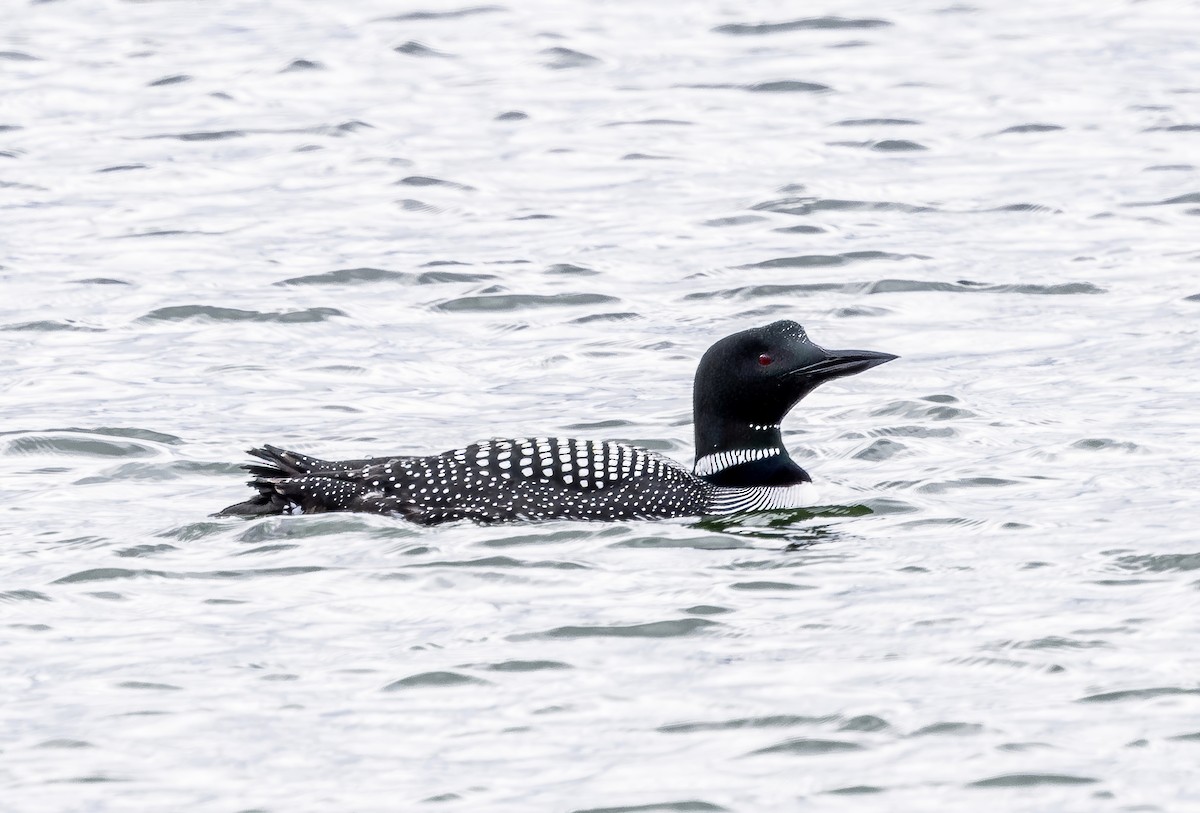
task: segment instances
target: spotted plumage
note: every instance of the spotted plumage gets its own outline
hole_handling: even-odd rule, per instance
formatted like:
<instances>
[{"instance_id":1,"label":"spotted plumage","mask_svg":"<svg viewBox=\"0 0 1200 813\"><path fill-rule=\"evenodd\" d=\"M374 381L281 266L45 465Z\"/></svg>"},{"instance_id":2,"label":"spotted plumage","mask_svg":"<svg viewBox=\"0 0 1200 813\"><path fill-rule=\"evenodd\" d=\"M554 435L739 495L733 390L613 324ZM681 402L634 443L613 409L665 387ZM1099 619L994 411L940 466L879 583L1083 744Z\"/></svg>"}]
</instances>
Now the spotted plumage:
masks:
<instances>
[{"instance_id":1,"label":"spotted plumage","mask_svg":"<svg viewBox=\"0 0 1200 813\"><path fill-rule=\"evenodd\" d=\"M795 403L820 382L866 369L895 357L862 351L826 351L811 343L798 323L779 322L722 339L706 353L697 372L694 394L698 459L694 471L652 451L621 443L547 437L489 440L434 455L327 461L265 445L249 453L268 465L249 464L257 496L227 508L220 514L250 516L296 512L358 511L398 515L426 525L466 519L481 522L663 518L790 508L812 504L814 492L810 476L790 459L780 437L779 421Z\"/></svg>"}]
</instances>

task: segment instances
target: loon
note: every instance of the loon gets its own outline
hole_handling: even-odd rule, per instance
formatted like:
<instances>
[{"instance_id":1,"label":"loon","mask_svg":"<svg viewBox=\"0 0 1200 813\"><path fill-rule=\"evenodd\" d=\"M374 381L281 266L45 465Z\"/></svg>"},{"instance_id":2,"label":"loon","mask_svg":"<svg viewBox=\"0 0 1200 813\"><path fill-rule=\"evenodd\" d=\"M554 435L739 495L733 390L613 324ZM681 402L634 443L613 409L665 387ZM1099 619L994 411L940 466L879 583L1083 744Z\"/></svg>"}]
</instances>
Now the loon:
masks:
<instances>
[{"instance_id":1,"label":"loon","mask_svg":"<svg viewBox=\"0 0 1200 813\"><path fill-rule=\"evenodd\" d=\"M732 334L716 342L702 357L695 376L693 399L696 462L692 471L664 456L629 444L546 437L484 441L439 454L328 461L266 445L247 453L268 465L247 464L255 497L222 510L217 517L353 511L396 515L421 524L432 525L464 519L484 523L554 520L617 520L670 518L796 508L814 504L812 477L790 457L781 439L780 423L790 409L822 382L861 372L898 357L887 353L854 350L828 351L811 342L801 324L786 320Z\"/></svg>"}]
</instances>

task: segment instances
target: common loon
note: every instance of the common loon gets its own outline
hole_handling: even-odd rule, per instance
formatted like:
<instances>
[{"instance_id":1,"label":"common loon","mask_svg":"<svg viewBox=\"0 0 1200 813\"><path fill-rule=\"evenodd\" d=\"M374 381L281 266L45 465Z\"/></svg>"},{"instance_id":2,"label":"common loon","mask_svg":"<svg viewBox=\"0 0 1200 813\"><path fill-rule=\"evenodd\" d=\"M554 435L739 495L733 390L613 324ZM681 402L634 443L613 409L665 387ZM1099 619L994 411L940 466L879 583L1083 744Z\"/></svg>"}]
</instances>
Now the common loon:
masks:
<instances>
[{"instance_id":1,"label":"common loon","mask_svg":"<svg viewBox=\"0 0 1200 813\"><path fill-rule=\"evenodd\" d=\"M828 351L811 342L800 324L786 320L733 334L717 342L702 357L696 373L693 396L696 459L693 472L655 452L622 443L544 437L485 441L431 456L394 456L330 462L267 445L247 452L269 465L247 464L257 496L221 510L221 515L256 516L297 512L357 511L398 515L424 525L467 519L483 523L514 521L652 519L793 508L814 504L811 476L791 459L782 441L779 424L790 409L818 385L834 378L856 374L898 357L871 351Z\"/></svg>"}]
</instances>

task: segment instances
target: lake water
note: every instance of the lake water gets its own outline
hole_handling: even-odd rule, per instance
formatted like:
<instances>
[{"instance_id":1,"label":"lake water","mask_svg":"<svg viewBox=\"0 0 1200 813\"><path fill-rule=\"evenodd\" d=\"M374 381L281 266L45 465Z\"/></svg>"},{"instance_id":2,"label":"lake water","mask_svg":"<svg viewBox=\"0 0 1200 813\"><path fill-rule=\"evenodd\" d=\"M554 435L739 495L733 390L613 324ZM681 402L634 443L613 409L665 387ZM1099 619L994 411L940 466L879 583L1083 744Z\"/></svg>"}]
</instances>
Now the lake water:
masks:
<instances>
[{"instance_id":1,"label":"lake water","mask_svg":"<svg viewBox=\"0 0 1200 813\"><path fill-rule=\"evenodd\" d=\"M1196 529L1200 431L1200 10L1187 2L952 3L517 2L469 7L432 1L10 2L0 43L0 495L0 751L7 811L722 811L819 810L1178 811L1200 805L1200 533ZM691 462L691 378L699 355L719 336L784 317L801 321L819 344L897 352L900 361L820 388L785 423L785 441L820 485L830 508L729 520L422 528L374 515L215 519L208 514L245 496L242 450L267 442L325 457L435 452L490 436L559 435L635 441Z\"/></svg>"}]
</instances>

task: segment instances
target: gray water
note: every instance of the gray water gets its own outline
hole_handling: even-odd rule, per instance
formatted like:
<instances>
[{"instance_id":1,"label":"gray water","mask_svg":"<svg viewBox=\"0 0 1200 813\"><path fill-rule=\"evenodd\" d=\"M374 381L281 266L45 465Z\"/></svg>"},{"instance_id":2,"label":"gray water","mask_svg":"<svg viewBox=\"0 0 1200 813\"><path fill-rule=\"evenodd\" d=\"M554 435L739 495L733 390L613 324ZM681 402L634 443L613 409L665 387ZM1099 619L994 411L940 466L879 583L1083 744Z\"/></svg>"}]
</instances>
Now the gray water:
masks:
<instances>
[{"instance_id":1,"label":"gray water","mask_svg":"<svg viewBox=\"0 0 1200 813\"><path fill-rule=\"evenodd\" d=\"M1195 531L1200 351L1200 9L1182 2L668 3L523 1L474 7L424 2L8 2L0 45L0 511L0 779L6 811L674 811L857 810L1176 811L1200 804L1200 535ZM820 485L827 508L730 520L421 528L381 516L331 515L238 521L207 516L244 496L243 450L264 441L330 458L439 451L488 436L559 435L635 441L691 462L690 390L695 361L715 338L781 317L800 320L818 343L899 353L901 361L818 389L784 424L787 444Z\"/></svg>"}]
</instances>

